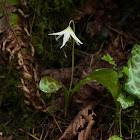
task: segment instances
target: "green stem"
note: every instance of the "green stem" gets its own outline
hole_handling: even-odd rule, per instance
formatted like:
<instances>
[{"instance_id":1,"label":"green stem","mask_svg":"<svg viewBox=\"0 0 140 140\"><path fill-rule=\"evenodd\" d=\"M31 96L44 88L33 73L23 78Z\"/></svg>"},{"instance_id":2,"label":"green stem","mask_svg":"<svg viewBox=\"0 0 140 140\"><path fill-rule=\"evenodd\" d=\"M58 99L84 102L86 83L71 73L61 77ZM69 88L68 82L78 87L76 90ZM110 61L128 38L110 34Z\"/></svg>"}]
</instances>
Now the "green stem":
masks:
<instances>
[{"instance_id":1,"label":"green stem","mask_svg":"<svg viewBox=\"0 0 140 140\"><path fill-rule=\"evenodd\" d=\"M75 45L75 41L73 38L73 42L72 55L72 67L71 80L69 90L67 96L67 98L65 102L65 117L67 113L67 109L69 105L70 101L69 98L70 100L70 95L73 81L74 69L74 49ZM69 27L72 21L73 24L73 30L75 33L75 25L73 20L72 19L69 23Z\"/></svg>"},{"instance_id":2,"label":"green stem","mask_svg":"<svg viewBox=\"0 0 140 140\"><path fill-rule=\"evenodd\" d=\"M121 124L121 108L120 106L119 117L119 123L120 133L120 137L122 137Z\"/></svg>"},{"instance_id":3,"label":"green stem","mask_svg":"<svg viewBox=\"0 0 140 140\"><path fill-rule=\"evenodd\" d=\"M73 79L74 65L74 52L75 40L73 38L73 43L72 56L72 69L71 80L69 89L69 93L68 93L70 96L70 92L72 87ZM73 30L75 33L75 28L74 23L73 21Z\"/></svg>"}]
</instances>

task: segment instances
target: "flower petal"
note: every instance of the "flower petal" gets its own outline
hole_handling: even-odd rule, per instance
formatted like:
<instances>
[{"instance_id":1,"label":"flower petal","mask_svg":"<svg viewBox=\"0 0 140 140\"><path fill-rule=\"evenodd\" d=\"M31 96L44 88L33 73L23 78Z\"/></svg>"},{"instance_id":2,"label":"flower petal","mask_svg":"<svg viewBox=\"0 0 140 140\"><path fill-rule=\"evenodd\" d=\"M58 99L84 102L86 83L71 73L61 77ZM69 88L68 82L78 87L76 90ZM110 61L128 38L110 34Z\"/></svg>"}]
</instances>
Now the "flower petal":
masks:
<instances>
[{"instance_id":1,"label":"flower petal","mask_svg":"<svg viewBox=\"0 0 140 140\"><path fill-rule=\"evenodd\" d=\"M65 32L63 39L63 43L61 47L60 46L60 50L64 45L65 47L66 42L69 40L70 36L70 32L66 31L68 32Z\"/></svg>"},{"instance_id":2,"label":"flower petal","mask_svg":"<svg viewBox=\"0 0 140 140\"><path fill-rule=\"evenodd\" d=\"M56 39L56 41L61 37L64 35L59 35Z\"/></svg>"},{"instance_id":3,"label":"flower petal","mask_svg":"<svg viewBox=\"0 0 140 140\"><path fill-rule=\"evenodd\" d=\"M81 44L75 40L76 44L79 45Z\"/></svg>"},{"instance_id":4,"label":"flower petal","mask_svg":"<svg viewBox=\"0 0 140 140\"><path fill-rule=\"evenodd\" d=\"M47 34L50 35L61 35L65 34L67 27L65 30L55 33Z\"/></svg>"},{"instance_id":5,"label":"flower petal","mask_svg":"<svg viewBox=\"0 0 140 140\"><path fill-rule=\"evenodd\" d=\"M81 44L83 44L77 37L71 28L70 26L70 30L69 28L71 36L72 36L78 45L79 42L79 46Z\"/></svg>"}]
</instances>

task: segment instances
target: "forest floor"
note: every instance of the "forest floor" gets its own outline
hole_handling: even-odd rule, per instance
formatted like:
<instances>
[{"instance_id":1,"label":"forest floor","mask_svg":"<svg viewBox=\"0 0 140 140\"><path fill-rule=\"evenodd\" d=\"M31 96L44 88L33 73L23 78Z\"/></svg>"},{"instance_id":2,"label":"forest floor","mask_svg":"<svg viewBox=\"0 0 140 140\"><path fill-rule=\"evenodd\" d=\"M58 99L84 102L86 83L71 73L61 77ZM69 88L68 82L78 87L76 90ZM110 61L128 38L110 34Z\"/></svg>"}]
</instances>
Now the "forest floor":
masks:
<instances>
[{"instance_id":1,"label":"forest floor","mask_svg":"<svg viewBox=\"0 0 140 140\"><path fill-rule=\"evenodd\" d=\"M115 140L121 140L120 133L122 130L122 139L127 140L136 140L140 139L140 114L139 101L136 97L134 104L125 109L121 108L117 108L114 99L110 93L110 91L115 88L110 86L111 90L106 87L106 83L110 84L112 79L108 76L103 84L94 80L84 83L73 95L68 107L67 113L65 116L65 93L61 88L54 93L47 94L42 92L39 87L40 79L45 76L49 76L62 84L68 89L70 85L72 72L71 63L72 46L72 42L70 39L62 49L58 49L62 45L62 40L56 42L55 37L47 36L51 32L65 29L68 24L64 21L70 21L72 18L75 22L76 34L84 44L82 46L75 45L75 63L72 89L81 81L85 78L90 76L90 73L98 69L105 68L114 71L118 74L122 70L123 66L127 66L128 61L131 57L131 50L135 44L140 44L140 4L139 0L131 1L122 0L122 1L105 0L101 1L95 0L86 0L81 2L82 4L77 6L75 2L74 13L67 9L63 14L70 14L66 19L62 15L61 7L64 11L63 7L70 9L71 5L67 6L61 5L59 11L56 6L43 10L43 6L50 6L52 3L40 1L40 4L33 1L26 5L23 1L22 6L14 0L10 3L10 1L6 0L6 4L1 2L0 13L0 22L0 140L48 140L58 139L79 140L106 140L113 136L118 136ZM122 87L126 77L119 77L120 88ZM110 56L105 62L102 58L108 54ZM43 17L47 14L48 20ZM25 9L22 7L24 4L27 8ZM122 126L120 131L119 123ZM54 13L54 19L51 17ZM121 120L119 117L121 113ZM31 14L28 12L31 10Z\"/></svg>"}]
</instances>

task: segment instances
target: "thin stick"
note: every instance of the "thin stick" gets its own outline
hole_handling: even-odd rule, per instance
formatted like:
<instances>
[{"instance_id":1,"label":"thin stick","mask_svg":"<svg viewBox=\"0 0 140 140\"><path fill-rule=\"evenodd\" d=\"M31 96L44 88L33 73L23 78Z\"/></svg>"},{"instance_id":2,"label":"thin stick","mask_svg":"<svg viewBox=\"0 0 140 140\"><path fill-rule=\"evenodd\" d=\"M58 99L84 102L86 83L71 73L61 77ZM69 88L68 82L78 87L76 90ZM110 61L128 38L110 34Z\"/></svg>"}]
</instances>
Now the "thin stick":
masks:
<instances>
[{"instance_id":1,"label":"thin stick","mask_svg":"<svg viewBox=\"0 0 140 140\"><path fill-rule=\"evenodd\" d=\"M87 20L81 30L80 34L78 35L81 35L83 31L87 24L94 14L94 11Z\"/></svg>"},{"instance_id":2,"label":"thin stick","mask_svg":"<svg viewBox=\"0 0 140 140\"><path fill-rule=\"evenodd\" d=\"M33 135L26 131L20 128L17 129L19 130L26 133L27 134L37 140L41 140L39 139Z\"/></svg>"},{"instance_id":3,"label":"thin stick","mask_svg":"<svg viewBox=\"0 0 140 140\"><path fill-rule=\"evenodd\" d=\"M126 37L127 39L128 35L122 32L121 32L114 28L110 26L108 26L108 28L118 33L119 34L120 34ZM133 37L130 38L137 42L137 39Z\"/></svg>"},{"instance_id":4,"label":"thin stick","mask_svg":"<svg viewBox=\"0 0 140 140\"><path fill-rule=\"evenodd\" d=\"M55 118L53 117L54 120L61 133L63 134L63 132L57 122Z\"/></svg>"},{"instance_id":5,"label":"thin stick","mask_svg":"<svg viewBox=\"0 0 140 140\"><path fill-rule=\"evenodd\" d=\"M75 48L75 52L78 52L89 56L90 54L86 52L76 49Z\"/></svg>"},{"instance_id":6,"label":"thin stick","mask_svg":"<svg viewBox=\"0 0 140 140\"><path fill-rule=\"evenodd\" d=\"M33 17L30 27L30 36L32 34L32 30L34 22L35 17L35 13L34 12ZM37 2L35 9L36 11L38 4Z\"/></svg>"},{"instance_id":7,"label":"thin stick","mask_svg":"<svg viewBox=\"0 0 140 140\"><path fill-rule=\"evenodd\" d=\"M99 49L99 51L91 55L91 59L89 68L88 72L91 72L91 67L93 63L93 57L101 52L102 49L104 45L105 41L106 40L104 40Z\"/></svg>"},{"instance_id":8,"label":"thin stick","mask_svg":"<svg viewBox=\"0 0 140 140\"><path fill-rule=\"evenodd\" d=\"M42 139L44 133L44 129L42 127L42 132L40 138L40 140Z\"/></svg>"},{"instance_id":9,"label":"thin stick","mask_svg":"<svg viewBox=\"0 0 140 140\"><path fill-rule=\"evenodd\" d=\"M48 136L49 130L47 130L46 134L43 140L46 140L47 136Z\"/></svg>"},{"instance_id":10,"label":"thin stick","mask_svg":"<svg viewBox=\"0 0 140 140\"><path fill-rule=\"evenodd\" d=\"M124 34L126 33L121 32L114 28L110 26L108 26L108 28L118 33L119 34L123 35L123 36L127 37L129 35Z\"/></svg>"}]
</instances>

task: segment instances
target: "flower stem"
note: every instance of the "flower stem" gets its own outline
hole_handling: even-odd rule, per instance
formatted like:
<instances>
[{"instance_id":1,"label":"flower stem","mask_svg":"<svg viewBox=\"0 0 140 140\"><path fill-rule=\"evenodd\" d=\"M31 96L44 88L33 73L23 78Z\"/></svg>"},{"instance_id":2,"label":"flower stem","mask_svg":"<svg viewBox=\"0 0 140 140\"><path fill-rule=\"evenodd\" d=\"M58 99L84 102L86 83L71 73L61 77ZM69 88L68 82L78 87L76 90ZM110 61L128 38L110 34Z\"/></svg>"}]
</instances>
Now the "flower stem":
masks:
<instances>
[{"instance_id":1,"label":"flower stem","mask_svg":"<svg viewBox=\"0 0 140 140\"><path fill-rule=\"evenodd\" d=\"M121 124L121 108L120 106L119 117L119 126L120 132L120 136L122 139L122 135Z\"/></svg>"},{"instance_id":2,"label":"flower stem","mask_svg":"<svg viewBox=\"0 0 140 140\"><path fill-rule=\"evenodd\" d=\"M72 55L72 67L71 80L69 89L67 97L67 100L65 102L65 117L67 113L67 109L69 105L70 101L70 95L73 81L74 69L74 49L75 45L75 41L73 38L73 42ZM72 19L69 23L69 27L72 22L73 24L73 30L75 33L75 25L73 20Z\"/></svg>"},{"instance_id":3,"label":"flower stem","mask_svg":"<svg viewBox=\"0 0 140 140\"><path fill-rule=\"evenodd\" d=\"M70 96L70 92L72 87L73 79L74 65L74 52L75 40L73 38L73 42L72 55L72 69L71 80L69 90L69 94ZM75 33L75 28L74 21L72 19L70 22L72 21L73 23L73 30Z\"/></svg>"}]
</instances>

